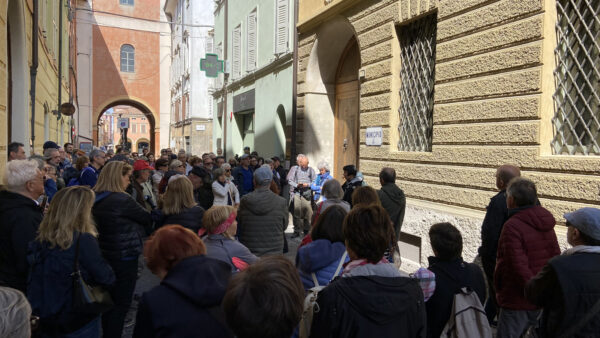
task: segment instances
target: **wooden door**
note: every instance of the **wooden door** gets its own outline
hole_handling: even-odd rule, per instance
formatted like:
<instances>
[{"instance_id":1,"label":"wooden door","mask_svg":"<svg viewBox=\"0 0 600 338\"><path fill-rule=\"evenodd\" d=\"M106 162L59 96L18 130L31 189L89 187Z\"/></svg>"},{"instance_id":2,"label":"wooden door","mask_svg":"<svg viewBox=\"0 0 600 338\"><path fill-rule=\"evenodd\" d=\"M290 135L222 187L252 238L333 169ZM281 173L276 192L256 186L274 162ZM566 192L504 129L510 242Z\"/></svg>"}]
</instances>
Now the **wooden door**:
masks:
<instances>
[{"instance_id":1,"label":"wooden door","mask_svg":"<svg viewBox=\"0 0 600 338\"><path fill-rule=\"evenodd\" d=\"M335 178L342 179L343 167L352 164L358 167L359 151L359 91L358 70L360 67L360 56L357 42L354 36L348 43L340 59L336 76L335 99L334 153L334 172L332 173Z\"/></svg>"}]
</instances>

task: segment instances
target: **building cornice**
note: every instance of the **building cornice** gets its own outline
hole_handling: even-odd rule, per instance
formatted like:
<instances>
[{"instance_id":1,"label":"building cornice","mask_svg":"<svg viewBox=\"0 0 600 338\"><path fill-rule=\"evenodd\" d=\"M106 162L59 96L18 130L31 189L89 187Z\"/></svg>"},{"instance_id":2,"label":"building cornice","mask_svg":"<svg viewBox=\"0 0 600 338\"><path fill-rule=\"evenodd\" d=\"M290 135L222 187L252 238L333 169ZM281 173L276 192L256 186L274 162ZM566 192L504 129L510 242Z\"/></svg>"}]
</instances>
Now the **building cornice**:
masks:
<instances>
[{"instance_id":1,"label":"building cornice","mask_svg":"<svg viewBox=\"0 0 600 338\"><path fill-rule=\"evenodd\" d=\"M298 22L297 27L299 33L303 33L308 31L318 26L322 23L350 8L359 3L361 0L335 0L324 7L308 18L302 21Z\"/></svg>"}]
</instances>

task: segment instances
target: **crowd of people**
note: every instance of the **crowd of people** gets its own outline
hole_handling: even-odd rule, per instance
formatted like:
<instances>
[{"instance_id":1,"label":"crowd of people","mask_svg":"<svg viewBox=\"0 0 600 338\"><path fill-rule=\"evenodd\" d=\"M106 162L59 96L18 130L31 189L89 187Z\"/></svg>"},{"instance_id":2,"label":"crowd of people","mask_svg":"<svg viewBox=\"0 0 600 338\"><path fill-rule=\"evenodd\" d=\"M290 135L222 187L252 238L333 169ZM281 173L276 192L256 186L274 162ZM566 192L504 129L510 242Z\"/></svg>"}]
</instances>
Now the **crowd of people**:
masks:
<instances>
[{"instance_id":1,"label":"crowd of people","mask_svg":"<svg viewBox=\"0 0 600 338\"><path fill-rule=\"evenodd\" d=\"M316 172L302 153L288 171L278 157L264 158L246 148L241 156L228 159L210 152L198 157L164 148L156 158L147 148L141 154L121 148L105 151L97 148L86 154L67 143L62 147L48 140L42 156L26 157L22 144L10 143L5 178L0 198L0 337L121 337L139 274L141 256L161 283L140 297L133 337L421 337L460 336L459 331L486 336L494 326L498 337L519 337L525 335L583 337L600 337L600 209L584 208L565 214L568 241L573 247L561 253L554 228L557 220L540 204L535 183L520 176L519 167L503 165L496 172L498 194L491 199L482 225L481 266L462 259L463 239L460 230L450 223L431 224L428 234L433 253L428 264L411 275L400 269L399 241L407 202L393 168L381 168L378 191L367 184L355 165L343 166L343 184L333 178L328 162L319 161ZM485 318L476 324L463 320L457 304L467 301L467 313ZM283 256L291 240L300 242L294 263ZM290 214L293 220L293 234L286 236Z\"/></svg>"}]
</instances>

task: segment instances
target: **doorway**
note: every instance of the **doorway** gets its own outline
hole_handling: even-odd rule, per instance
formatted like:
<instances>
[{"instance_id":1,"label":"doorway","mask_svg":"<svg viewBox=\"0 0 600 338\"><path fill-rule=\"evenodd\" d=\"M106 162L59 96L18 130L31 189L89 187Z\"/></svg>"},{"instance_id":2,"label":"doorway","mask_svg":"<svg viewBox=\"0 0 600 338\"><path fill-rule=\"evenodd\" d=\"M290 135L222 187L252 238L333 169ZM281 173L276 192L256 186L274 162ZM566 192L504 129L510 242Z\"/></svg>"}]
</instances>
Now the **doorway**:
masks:
<instances>
[{"instance_id":1,"label":"doorway","mask_svg":"<svg viewBox=\"0 0 600 338\"><path fill-rule=\"evenodd\" d=\"M335 110L334 133L334 169L333 176L341 179L344 166L352 164L358 167L359 149L359 94L358 71L360 67L360 54L358 44L354 35L349 41L340 59L336 75L335 90Z\"/></svg>"}]
</instances>

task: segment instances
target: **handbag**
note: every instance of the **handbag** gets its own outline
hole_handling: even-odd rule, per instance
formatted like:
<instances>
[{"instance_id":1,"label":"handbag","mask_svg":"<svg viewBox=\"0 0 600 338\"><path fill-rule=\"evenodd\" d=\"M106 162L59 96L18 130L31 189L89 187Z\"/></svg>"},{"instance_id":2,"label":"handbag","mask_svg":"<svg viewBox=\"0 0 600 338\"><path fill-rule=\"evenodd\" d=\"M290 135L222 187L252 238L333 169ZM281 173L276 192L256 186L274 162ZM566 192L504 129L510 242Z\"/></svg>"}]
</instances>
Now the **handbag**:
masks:
<instances>
[{"instance_id":1,"label":"handbag","mask_svg":"<svg viewBox=\"0 0 600 338\"><path fill-rule=\"evenodd\" d=\"M111 308L114 304L112 298L107 290L100 286L92 286L87 284L82 277L79 265L79 240L81 235L79 235L77 239L73 273L71 274L73 286L72 305L74 312L80 312L90 314L102 314Z\"/></svg>"}]
</instances>

